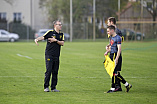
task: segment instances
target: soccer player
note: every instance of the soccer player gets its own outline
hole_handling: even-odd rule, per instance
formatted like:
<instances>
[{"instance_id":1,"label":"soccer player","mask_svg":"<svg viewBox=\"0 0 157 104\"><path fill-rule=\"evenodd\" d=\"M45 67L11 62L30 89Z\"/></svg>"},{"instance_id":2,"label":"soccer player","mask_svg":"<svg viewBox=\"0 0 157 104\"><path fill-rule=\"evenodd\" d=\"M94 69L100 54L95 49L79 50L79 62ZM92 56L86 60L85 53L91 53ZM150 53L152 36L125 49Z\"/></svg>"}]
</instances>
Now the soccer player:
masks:
<instances>
[{"instance_id":1,"label":"soccer player","mask_svg":"<svg viewBox=\"0 0 157 104\"><path fill-rule=\"evenodd\" d=\"M116 34L120 36L123 42L124 37L122 35L121 31L117 28L116 24L116 20L115 17L109 17L107 23L108 26L112 25L115 26L116 29L115 30ZM117 91L122 91L121 84L119 79L117 79L117 81L116 85ZM110 45L109 43L106 47L106 51L107 50L105 54L108 54L111 46ZM111 38L110 35L109 38ZM108 35L109 35L109 34L108 33ZM119 73L120 73L120 72L119 71Z\"/></svg>"},{"instance_id":2,"label":"soccer player","mask_svg":"<svg viewBox=\"0 0 157 104\"><path fill-rule=\"evenodd\" d=\"M49 92L49 83L51 75L52 73L51 87L51 91L54 92L58 92L60 91L56 89L57 82L58 78L59 62L60 53L61 47L62 46L64 45L64 34L60 32L62 28L62 25L60 21L59 20L55 20L57 21L54 21L53 26L54 24L54 30L50 30L46 32L43 36L39 37L38 38L34 40L37 45L39 44L37 42L42 40L47 39L47 44L45 52L46 69L44 83L44 90L45 92Z\"/></svg>"},{"instance_id":3,"label":"soccer player","mask_svg":"<svg viewBox=\"0 0 157 104\"><path fill-rule=\"evenodd\" d=\"M128 92L132 86L132 85L125 81L125 79L120 75L119 71L121 71L122 60L121 51L121 38L120 36L116 34L115 30L115 26L111 25L107 27L107 35L108 33L111 37L110 40L110 44L111 46L109 51L110 53L110 57L112 61L115 61L116 65L116 66L113 73L111 88L107 93L115 92L119 89L117 88L116 87L117 79L119 79L126 87L126 92Z\"/></svg>"},{"instance_id":4,"label":"soccer player","mask_svg":"<svg viewBox=\"0 0 157 104\"><path fill-rule=\"evenodd\" d=\"M120 36L122 38L123 37L121 31L117 28L116 24L116 20L115 17L109 17L107 23L108 26L112 25L115 26L116 29L115 30L116 34Z\"/></svg>"}]
</instances>

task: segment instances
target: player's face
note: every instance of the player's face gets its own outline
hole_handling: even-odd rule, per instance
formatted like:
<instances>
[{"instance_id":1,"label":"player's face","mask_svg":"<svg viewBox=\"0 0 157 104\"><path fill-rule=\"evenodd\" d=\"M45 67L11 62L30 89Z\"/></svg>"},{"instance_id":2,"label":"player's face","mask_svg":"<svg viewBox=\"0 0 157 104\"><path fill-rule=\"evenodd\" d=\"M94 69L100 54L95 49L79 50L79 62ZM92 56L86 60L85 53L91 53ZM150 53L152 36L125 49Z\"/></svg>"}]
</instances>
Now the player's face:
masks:
<instances>
[{"instance_id":1,"label":"player's face","mask_svg":"<svg viewBox=\"0 0 157 104\"><path fill-rule=\"evenodd\" d=\"M113 33L113 30L110 30L108 27L107 30L107 35L108 33L111 37Z\"/></svg>"},{"instance_id":2,"label":"player's face","mask_svg":"<svg viewBox=\"0 0 157 104\"><path fill-rule=\"evenodd\" d=\"M59 23L58 20L55 25L56 30L60 31L62 29L62 25L60 21Z\"/></svg>"},{"instance_id":3,"label":"player's face","mask_svg":"<svg viewBox=\"0 0 157 104\"><path fill-rule=\"evenodd\" d=\"M109 27L111 24L111 23L108 19L107 24Z\"/></svg>"},{"instance_id":4,"label":"player's face","mask_svg":"<svg viewBox=\"0 0 157 104\"><path fill-rule=\"evenodd\" d=\"M111 32L109 28L107 28L107 35L108 33L111 37Z\"/></svg>"}]
</instances>

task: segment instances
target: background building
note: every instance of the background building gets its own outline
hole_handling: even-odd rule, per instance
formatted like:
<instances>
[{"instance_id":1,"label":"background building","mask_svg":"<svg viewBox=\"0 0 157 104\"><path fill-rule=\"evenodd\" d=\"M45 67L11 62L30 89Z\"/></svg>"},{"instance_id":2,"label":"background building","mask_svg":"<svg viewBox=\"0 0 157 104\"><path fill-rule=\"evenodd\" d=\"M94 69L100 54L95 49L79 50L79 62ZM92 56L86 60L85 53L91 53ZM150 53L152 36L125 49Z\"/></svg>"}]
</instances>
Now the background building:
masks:
<instances>
[{"instance_id":1,"label":"background building","mask_svg":"<svg viewBox=\"0 0 157 104\"><path fill-rule=\"evenodd\" d=\"M41 0L1 0L0 7L0 23L4 23L7 22L7 23L14 22L18 22L28 25L33 29L37 31L42 28L48 28L48 24L47 20L46 11L44 11L44 8L40 8L39 5L39 1Z\"/></svg>"}]
</instances>

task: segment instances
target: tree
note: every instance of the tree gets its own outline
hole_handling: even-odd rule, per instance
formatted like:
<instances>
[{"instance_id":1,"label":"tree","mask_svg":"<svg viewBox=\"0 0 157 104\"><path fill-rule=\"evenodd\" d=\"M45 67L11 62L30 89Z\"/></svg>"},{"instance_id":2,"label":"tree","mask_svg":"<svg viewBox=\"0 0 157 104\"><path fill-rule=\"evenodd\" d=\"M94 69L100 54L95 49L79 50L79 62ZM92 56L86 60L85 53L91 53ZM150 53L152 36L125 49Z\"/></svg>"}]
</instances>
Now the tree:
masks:
<instances>
[{"instance_id":1,"label":"tree","mask_svg":"<svg viewBox=\"0 0 157 104\"><path fill-rule=\"evenodd\" d=\"M69 13L70 15L70 1L68 0L40 0L40 7L45 7L47 9L48 13L49 21L52 21L58 18L59 17L63 17L61 18L65 21L63 22L69 22L70 18ZM83 18L88 16L92 16L93 8L92 10L93 4L92 0L73 0L73 21L76 22L83 22ZM118 11L118 0L96 0L96 18L104 19L102 18L106 17L107 19L107 17L112 16L116 16L116 12ZM124 7L125 3L126 5L126 0L121 0L121 7Z\"/></svg>"}]
</instances>

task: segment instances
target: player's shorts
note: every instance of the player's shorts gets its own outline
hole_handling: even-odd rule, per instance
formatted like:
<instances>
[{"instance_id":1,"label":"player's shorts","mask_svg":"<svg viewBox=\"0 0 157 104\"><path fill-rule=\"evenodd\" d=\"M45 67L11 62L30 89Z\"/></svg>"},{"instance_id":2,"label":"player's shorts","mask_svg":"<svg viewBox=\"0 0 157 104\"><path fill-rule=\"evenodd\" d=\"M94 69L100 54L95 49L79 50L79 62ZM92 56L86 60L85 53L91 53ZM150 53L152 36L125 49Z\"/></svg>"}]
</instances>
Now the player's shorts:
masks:
<instances>
[{"instance_id":1,"label":"player's shorts","mask_svg":"<svg viewBox=\"0 0 157 104\"><path fill-rule=\"evenodd\" d=\"M118 60L118 63L115 68L114 72L119 71L121 71L122 63L122 58L121 53ZM117 53L113 53L112 55L110 52L110 57L112 61L114 61L116 57ZM113 55L115 54L115 56ZM113 60L113 58L114 58L114 59Z\"/></svg>"}]
</instances>

